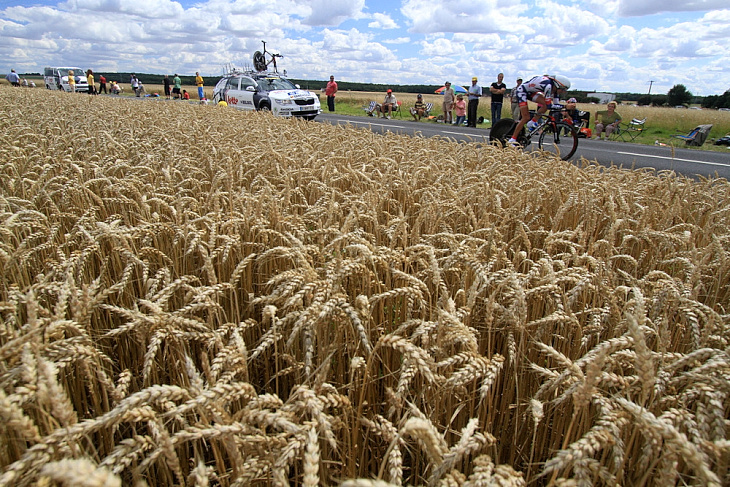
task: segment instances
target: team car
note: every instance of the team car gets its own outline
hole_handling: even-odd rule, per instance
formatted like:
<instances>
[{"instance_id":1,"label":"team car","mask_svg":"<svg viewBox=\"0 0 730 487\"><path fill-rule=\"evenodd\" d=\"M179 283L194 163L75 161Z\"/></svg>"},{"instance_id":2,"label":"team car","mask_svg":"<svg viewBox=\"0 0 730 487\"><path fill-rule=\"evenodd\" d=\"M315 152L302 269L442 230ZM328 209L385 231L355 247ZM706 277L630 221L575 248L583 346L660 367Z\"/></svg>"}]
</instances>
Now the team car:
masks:
<instances>
[{"instance_id":1,"label":"team car","mask_svg":"<svg viewBox=\"0 0 730 487\"><path fill-rule=\"evenodd\" d=\"M75 83L75 92L88 92L88 87L86 74L81 68L73 67L46 67L44 71L44 80L46 88L52 90L62 90L68 92L72 91L69 82L69 73L73 71L73 76Z\"/></svg>"},{"instance_id":2,"label":"team car","mask_svg":"<svg viewBox=\"0 0 730 487\"><path fill-rule=\"evenodd\" d=\"M246 110L270 110L274 115L288 117L294 116L312 120L321 112L319 97L314 93L300 88L285 77L278 74L269 72L263 73L250 71L242 72L234 71L222 77L215 86L213 102L218 103L223 100L231 107Z\"/></svg>"}]
</instances>

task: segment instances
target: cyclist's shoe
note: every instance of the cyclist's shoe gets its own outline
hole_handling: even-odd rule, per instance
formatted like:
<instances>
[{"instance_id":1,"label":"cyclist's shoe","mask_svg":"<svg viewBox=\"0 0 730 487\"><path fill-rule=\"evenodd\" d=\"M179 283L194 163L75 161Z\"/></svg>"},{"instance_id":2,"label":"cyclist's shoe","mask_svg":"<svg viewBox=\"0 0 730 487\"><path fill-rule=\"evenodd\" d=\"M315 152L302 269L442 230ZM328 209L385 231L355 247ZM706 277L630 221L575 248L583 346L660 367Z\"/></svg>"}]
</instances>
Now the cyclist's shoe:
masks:
<instances>
[{"instance_id":1,"label":"cyclist's shoe","mask_svg":"<svg viewBox=\"0 0 730 487\"><path fill-rule=\"evenodd\" d=\"M538 124L536 121L532 120L531 120L527 122L526 126L529 132L531 132L535 130L538 126Z\"/></svg>"},{"instance_id":2,"label":"cyclist's shoe","mask_svg":"<svg viewBox=\"0 0 730 487\"><path fill-rule=\"evenodd\" d=\"M516 139L512 138L510 138L507 142L507 146L514 147L520 147L520 145Z\"/></svg>"}]
</instances>

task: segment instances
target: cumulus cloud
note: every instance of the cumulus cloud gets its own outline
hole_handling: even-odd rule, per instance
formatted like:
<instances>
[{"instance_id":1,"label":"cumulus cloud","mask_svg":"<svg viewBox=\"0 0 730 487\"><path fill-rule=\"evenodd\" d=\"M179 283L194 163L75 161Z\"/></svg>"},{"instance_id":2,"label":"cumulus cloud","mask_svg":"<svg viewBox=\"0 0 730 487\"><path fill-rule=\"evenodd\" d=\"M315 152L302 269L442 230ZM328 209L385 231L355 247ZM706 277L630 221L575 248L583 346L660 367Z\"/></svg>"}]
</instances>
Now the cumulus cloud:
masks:
<instances>
[{"instance_id":1,"label":"cumulus cloud","mask_svg":"<svg viewBox=\"0 0 730 487\"><path fill-rule=\"evenodd\" d=\"M665 12L682 12L703 11L725 9L729 8L727 0L645 0L641 1L633 0L619 0L619 15L627 17L650 15Z\"/></svg>"},{"instance_id":2,"label":"cumulus cloud","mask_svg":"<svg viewBox=\"0 0 730 487\"><path fill-rule=\"evenodd\" d=\"M372 15L374 20L368 24L368 28L379 29L393 29L398 28L398 24L388 15L383 13L376 13Z\"/></svg>"},{"instance_id":3,"label":"cumulus cloud","mask_svg":"<svg viewBox=\"0 0 730 487\"><path fill-rule=\"evenodd\" d=\"M310 11L308 15L304 18L304 23L311 26L336 26L350 18L360 16L365 5L365 0L311 0L304 3L309 7Z\"/></svg>"},{"instance_id":4,"label":"cumulus cloud","mask_svg":"<svg viewBox=\"0 0 730 487\"><path fill-rule=\"evenodd\" d=\"M231 62L239 66L250 66L253 52L262 48L261 39L266 40L268 49L286 55L278 66L294 76L324 79L334 72L340 80L404 83L442 83L444 79L467 83L473 74L490 81L502 70L507 80L560 71L571 77L576 88L621 91L643 91L647 79L657 80L660 86L696 76L695 83L685 83L696 94L714 94L726 91L727 67L730 63L726 39L730 38L730 10L724 2L667 0L642 2L592 0L403 0L391 4L371 0L185 0L0 0L0 70L12 68L35 73L45 65L60 63L93 68L97 70L161 73L220 72L222 65ZM671 16L654 14L658 11L677 12Z\"/></svg>"}]
</instances>

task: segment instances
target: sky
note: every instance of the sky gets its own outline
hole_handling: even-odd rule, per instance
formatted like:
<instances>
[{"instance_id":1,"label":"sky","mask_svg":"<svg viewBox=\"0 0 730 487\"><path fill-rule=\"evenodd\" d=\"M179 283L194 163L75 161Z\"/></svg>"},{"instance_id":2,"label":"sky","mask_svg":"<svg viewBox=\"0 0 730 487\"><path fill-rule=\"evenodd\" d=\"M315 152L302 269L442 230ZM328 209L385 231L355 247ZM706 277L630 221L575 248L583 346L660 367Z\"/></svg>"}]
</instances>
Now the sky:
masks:
<instances>
[{"instance_id":1,"label":"sky","mask_svg":"<svg viewBox=\"0 0 730 487\"><path fill-rule=\"evenodd\" d=\"M70 66L104 72L132 72L191 75L198 71L213 84L229 65L250 69L254 52L266 41L267 49L285 56L277 64L295 79L327 80L333 74L337 80L399 85L452 83L468 86L473 75L487 86L502 72L510 89L518 76L527 79L540 74L562 74L571 79L573 90L665 94L676 84L683 84L693 95L719 95L730 89L730 0L365 0L0 0L0 72L41 72L45 66Z\"/></svg>"}]
</instances>

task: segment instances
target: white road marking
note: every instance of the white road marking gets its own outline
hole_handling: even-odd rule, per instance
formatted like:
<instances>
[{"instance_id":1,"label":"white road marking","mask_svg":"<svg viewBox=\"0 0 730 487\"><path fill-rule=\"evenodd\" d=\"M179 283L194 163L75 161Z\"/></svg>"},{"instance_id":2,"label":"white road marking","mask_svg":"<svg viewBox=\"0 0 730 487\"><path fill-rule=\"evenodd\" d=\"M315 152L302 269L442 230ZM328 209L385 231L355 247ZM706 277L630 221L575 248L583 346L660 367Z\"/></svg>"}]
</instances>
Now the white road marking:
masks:
<instances>
[{"instance_id":1,"label":"white road marking","mask_svg":"<svg viewBox=\"0 0 730 487\"><path fill-rule=\"evenodd\" d=\"M367 122L351 121L346 121L345 123L359 124L364 125L372 125L385 127L392 128L401 128L405 129L406 127L407 126L392 125L394 124L384 123Z\"/></svg>"},{"instance_id":2,"label":"white road marking","mask_svg":"<svg viewBox=\"0 0 730 487\"><path fill-rule=\"evenodd\" d=\"M615 152L618 154L630 155L639 157L663 159L673 161L679 161L688 162L705 165L726 167L729 165L727 164L695 160L663 156L652 155L635 153L625 152Z\"/></svg>"}]
</instances>

